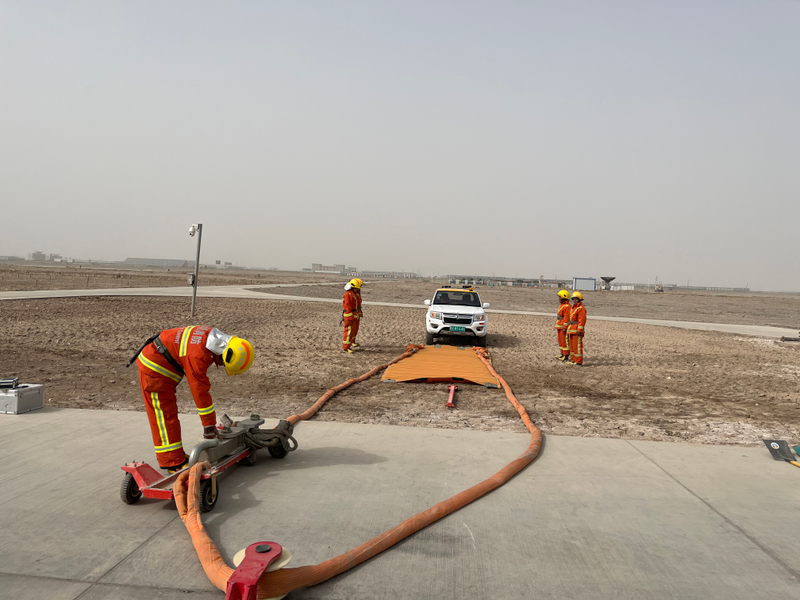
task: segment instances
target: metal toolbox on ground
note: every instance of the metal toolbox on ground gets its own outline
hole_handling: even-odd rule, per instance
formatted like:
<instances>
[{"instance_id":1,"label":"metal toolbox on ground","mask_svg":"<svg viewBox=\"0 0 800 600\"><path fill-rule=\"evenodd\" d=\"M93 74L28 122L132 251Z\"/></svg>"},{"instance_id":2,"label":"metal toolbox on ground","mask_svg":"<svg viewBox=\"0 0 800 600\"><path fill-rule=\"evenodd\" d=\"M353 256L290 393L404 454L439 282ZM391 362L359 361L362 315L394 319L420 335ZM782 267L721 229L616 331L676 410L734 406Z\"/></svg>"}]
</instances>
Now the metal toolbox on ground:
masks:
<instances>
[{"instance_id":1,"label":"metal toolbox on ground","mask_svg":"<svg viewBox=\"0 0 800 600\"><path fill-rule=\"evenodd\" d=\"M0 414L20 414L43 408L44 402L43 385L39 384L23 384L13 388L0 389Z\"/></svg>"}]
</instances>

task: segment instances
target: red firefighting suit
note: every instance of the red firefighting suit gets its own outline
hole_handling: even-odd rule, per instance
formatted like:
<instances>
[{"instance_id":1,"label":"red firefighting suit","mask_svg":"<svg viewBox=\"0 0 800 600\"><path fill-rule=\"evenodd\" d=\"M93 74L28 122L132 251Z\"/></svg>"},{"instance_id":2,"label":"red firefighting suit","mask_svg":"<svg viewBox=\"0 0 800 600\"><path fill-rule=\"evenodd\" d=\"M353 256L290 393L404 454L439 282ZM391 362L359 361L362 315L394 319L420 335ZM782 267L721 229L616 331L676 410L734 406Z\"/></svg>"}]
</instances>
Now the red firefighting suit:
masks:
<instances>
[{"instance_id":1,"label":"red firefighting suit","mask_svg":"<svg viewBox=\"0 0 800 600\"><path fill-rule=\"evenodd\" d=\"M185 461L176 397L176 389L182 377L152 343L144 348L137 358L141 388L148 417L159 466L165 468L180 465ZM220 358L206 348L206 340L212 328L208 325L164 330L160 335L161 341L174 359L183 369L204 427L216 425L216 415L210 391L210 382L206 372L212 363L221 364Z\"/></svg>"},{"instance_id":2,"label":"red firefighting suit","mask_svg":"<svg viewBox=\"0 0 800 600\"><path fill-rule=\"evenodd\" d=\"M583 364L583 340L587 316L586 309L579 300L571 309L567 332L569 339L569 348L571 356L571 361L577 364Z\"/></svg>"},{"instance_id":3,"label":"red firefighting suit","mask_svg":"<svg viewBox=\"0 0 800 600\"><path fill-rule=\"evenodd\" d=\"M355 341L358 332L360 320L362 315L360 290L355 287L345 291L343 298L343 319L344 329L342 350L348 350Z\"/></svg>"},{"instance_id":4,"label":"red firefighting suit","mask_svg":"<svg viewBox=\"0 0 800 600\"><path fill-rule=\"evenodd\" d=\"M569 357L570 353L567 338L567 324L570 319L571 311L569 300L565 299L561 299L561 303L558 310L555 328L557 331L557 337L560 350L562 356Z\"/></svg>"}]
</instances>

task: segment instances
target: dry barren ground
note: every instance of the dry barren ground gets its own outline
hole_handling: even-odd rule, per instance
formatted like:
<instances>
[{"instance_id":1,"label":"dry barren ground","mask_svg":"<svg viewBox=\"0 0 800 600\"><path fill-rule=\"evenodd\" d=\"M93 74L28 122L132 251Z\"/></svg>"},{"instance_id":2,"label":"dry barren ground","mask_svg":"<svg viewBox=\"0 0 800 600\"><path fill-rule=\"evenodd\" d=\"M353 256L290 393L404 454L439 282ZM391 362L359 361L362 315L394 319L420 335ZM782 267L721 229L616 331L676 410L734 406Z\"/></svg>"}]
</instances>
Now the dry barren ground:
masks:
<instances>
[{"instance_id":1,"label":"dry barren ground","mask_svg":"<svg viewBox=\"0 0 800 600\"><path fill-rule=\"evenodd\" d=\"M256 300L201 299L197 319L188 319L188 300L175 298L120 297L0 301L0 326L5 333L0 350L0 376L19 375L24 381L45 383L47 405L101 409L143 410L135 368L125 369L125 362L146 337L164 328L203 323L250 338L257 350L257 363L242 377L228 378L223 371L211 370L212 390L219 412L238 417L256 412L269 417L282 418L305 409L328 388L401 354L407 343L421 343L424 333L421 309L367 307L360 337L365 349L351 356L340 353L339 307L334 304ZM586 342L587 367L575 368L557 362L552 318L492 314L490 348L495 365L545 433L735 444L758 444L765 435L800 440L800 353L791 345L724 334L589 320ZM501 391L465 385L457 394L457 410L445 409L446 384L382 384L379 376L336 395L315 419L450 428L524 431L521 422ZM182 411L194 410L186 384L178 388Z\"/></svg>"},{"instance_id":2,"label":"dry barren ground","mask_svg":"<svg viewBox=\"0 0 800 600\"><path fill-rule=\"evenodd\" d=\"M145 270L100 267L92 265L74 264L35 266L11 263L0 266L0 290L6 291L15 290L26 291L35 290L98 289L146 287L170 287L187 285L187 273L194 269L176 269L156 268ZM322 282L334 280L332 276L291 272L269 271L200 269L199 280L201 285L211 286L228 285L253 285L277 283L292 283L313 281Z\"/></svg>"},{"instance_id":3,"label":"dry barren ground","mask_svg":"<svg viewBox=\"0 0 800 600\"><path fill-rule=\"evenodd\" d=\"M800 328L800 295L755 293L743 294L669 292L665 293L627 292L584 292L586 306L590 316L609 316L768 326L792 328ZM476 286L483 301L491 303L492 309L519 310L538 312L555 313L558 305L555 289L537 288ZM362 292L363 300L405 303L422 305L423 301L432 297L434 291L441 282L420 280L380 281L365 283ZM263 291L288 295L335 298L341 297L342 289L335 286L308 285L299 287Z\"/></svg>"}]
</instances>

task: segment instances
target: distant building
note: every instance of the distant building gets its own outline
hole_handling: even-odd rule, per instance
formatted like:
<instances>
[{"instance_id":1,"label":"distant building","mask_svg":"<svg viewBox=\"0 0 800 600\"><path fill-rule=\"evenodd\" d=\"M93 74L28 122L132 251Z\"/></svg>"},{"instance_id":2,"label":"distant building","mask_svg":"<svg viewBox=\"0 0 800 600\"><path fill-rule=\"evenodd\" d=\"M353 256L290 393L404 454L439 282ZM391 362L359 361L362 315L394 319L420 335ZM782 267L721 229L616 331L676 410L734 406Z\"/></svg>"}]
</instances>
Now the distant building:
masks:
<instances>
[{"instance_id":1,"label":"distant building","mask_svg":"<svg viewBox=\"0 0 800 600\"><path fill-rule=\"evenodd\" d=\"M35 261L46 261L48 256L44 253L40 251L36 251L30 254L30 260Z\"/></svg>"},{"instance_id":2,"label":"distant building","mask_svg":"<svg viewBox=\"0 0 800 600\"><path fill-rule=\"evenodd\" d=\"M315 273L326 273L346 275L350 271L355 271L354 266L349 269L343 264L335 264L331 266L323 265L320 263L313 263L312 266L311 271Z\"/></svg>"},{"instance_id":3,"label":"distant building","mask_svg":"<svg viewBox=\"0 0 800 600\"><path fill-rule=\"evenodd\" d=\"M171 268L191 268L195 266L195 261L191 261L176 259L162 259L140 258L127 258L123 263L128 265Z\"/></svg>"},{"instance_id":4,"label":"distant building","mask_svg":"<svg viewBox=\"0 0 800 600\"><path fill-rule=\"evenodd\" d=\"M573 277L573 284L572 289L576 291L596 291L597 284L596 279L592 278L587 278Z\"/></svg>"}]
</instances>

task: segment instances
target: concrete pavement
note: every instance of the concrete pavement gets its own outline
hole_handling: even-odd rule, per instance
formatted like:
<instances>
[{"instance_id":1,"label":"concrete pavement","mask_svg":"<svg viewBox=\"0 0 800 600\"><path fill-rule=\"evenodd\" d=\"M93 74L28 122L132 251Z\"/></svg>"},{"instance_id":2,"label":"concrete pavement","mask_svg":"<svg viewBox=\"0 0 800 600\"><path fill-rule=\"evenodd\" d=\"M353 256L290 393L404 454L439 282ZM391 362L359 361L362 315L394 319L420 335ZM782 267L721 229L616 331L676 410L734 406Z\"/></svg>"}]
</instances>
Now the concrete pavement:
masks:
<instances>
[{"instance_id":1,"label":"concrete pavement","mask_svg":"<svg viewBox=\"0 0 800 600\"><path fill-rule=\"evenodd\" d=\"M291 593L290 599L535 598L704 599L800 598L800 470L772 460L766 449L549 436L540 458L503 487L411 537L359 567L321 585ZM0 573L0 598L135 599L222 598L207 581L172 503L144 500L130 507L119 500L120 465L135 458L155 464L145 413L46 408L26 415L0 415ZM255 467L236 467L220 484L220 500L203 522L229 564L238 550L255 541L275 540L293 551L292 566L315 564L351 549L419 511L493 474L528 447L528 434L311 422L296 427L300 449L279 462L262 451ZM196 415L182 415L187 447L199 440L201 429Z\"/></svg>"},{"instance_id":2,"label":"concrete pavement","mask_svg":"<svg viewBox=\"0 0 800 600\"><path fill-rule=\"evenodd\" d=\"M95 296L145 296L192 297L192 288L186 287L131 288L74 290L0 291L0 300L61 298ZM712 331L767 338L796 337L798 332L794 329L760 326L646 319L622 317L591 316L592 320L634 323L645 325L663 326L695 330ZM207 286L198 288L197 297L220 298L240 298L287 301L318 302L340 304L340 299L306 297L278 294L272 294L258 290L282 287L296 287L304 285L340 285L341 281L333 283L266 284L258 286ZM555 313L494 309L488 309L486 313L555 317ZM364 305L410 308L425 310L425 305L365 301Z\"/></svg>"}]
</instances>

